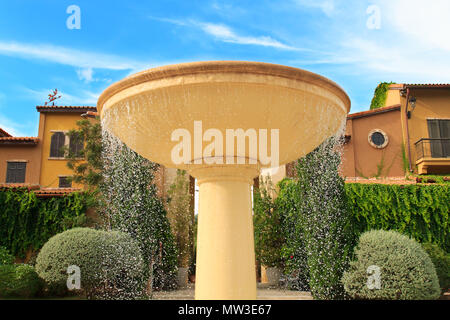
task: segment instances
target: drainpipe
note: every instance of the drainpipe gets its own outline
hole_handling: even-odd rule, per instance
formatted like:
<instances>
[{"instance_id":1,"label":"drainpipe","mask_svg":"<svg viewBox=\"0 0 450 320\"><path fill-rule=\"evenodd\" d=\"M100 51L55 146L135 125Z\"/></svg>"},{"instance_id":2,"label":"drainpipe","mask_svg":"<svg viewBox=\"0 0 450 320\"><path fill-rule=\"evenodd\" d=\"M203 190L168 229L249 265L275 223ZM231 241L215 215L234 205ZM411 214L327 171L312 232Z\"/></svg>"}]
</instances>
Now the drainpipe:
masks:
<instances>
[{"instance_id":1,"label":"drainpipe","mask_svg":"<svg viewBox=\"0 0 450 320\"><path fill-rule=\"evenodd\" d=\"M411 89L407 88L406 101L405 115L406 127L406 135L407 141L408 153L409 169L411 173L412 171L411 154L411 150L409 134L408 119L408 106L409 102L410 90Z\"/></svg>"}]
</instances>

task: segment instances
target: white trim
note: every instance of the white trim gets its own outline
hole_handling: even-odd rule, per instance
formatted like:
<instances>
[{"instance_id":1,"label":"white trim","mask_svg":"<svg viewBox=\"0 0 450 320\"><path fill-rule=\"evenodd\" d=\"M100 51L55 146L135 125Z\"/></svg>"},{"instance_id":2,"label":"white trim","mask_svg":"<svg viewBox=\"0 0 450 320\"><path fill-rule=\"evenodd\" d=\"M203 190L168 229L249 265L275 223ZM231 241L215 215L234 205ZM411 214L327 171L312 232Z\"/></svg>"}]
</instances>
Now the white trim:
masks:
<instances>
[{"instance_id":1,"label":"white trim","mask_svg":"<svg viewBox=\"0 0 450 320\"><path fill-rule=\"evenodd\" d=\"M28 160L6 160L7 163L12 162L27 163L30 161Z\"/></svg>"},{"instance_id":2,"label":"white trim","mask_svg":"<svg viewBox=\"0 0 450 320\"><path fill-rule=\"evenodd\" d=\"M371 146L377 149L382 149L386 148L389 143L389 139L388 136L383 130L379 129L374 129L370 131L368 135L368 141ZM379 146L372 142L371 138L374 133L381 133L384 137L385 140L383 144Z\"/></svg>"}]
</instances>

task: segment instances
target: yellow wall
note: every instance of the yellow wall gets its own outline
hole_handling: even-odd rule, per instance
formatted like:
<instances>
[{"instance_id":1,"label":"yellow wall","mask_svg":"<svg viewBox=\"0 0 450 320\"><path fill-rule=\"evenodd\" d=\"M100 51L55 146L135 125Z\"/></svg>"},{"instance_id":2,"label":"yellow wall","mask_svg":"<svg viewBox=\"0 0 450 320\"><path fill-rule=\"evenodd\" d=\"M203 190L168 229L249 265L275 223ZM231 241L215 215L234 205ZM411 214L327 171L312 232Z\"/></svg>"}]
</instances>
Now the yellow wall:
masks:
<instances>
[{"instance_id":1,"label":"yellow wall","mask_svg":"<svg viewBox=\"0 0 450 320\"><path fill-rule=\"evenodd\" d=\"M41 188L58 188L59 182L59 176L70 176L74 173L67 166L67 160L55 159L50 159L50 151L51 137L53 133L52 130L59 131L68 131L77 127L76 122L82 119L81 117L81 113L63 112L50 112L48 113L41 113L40 117L39 132L42 139L42 155L40 181ZM81 186L73 183L72 187L76 188Z\"/></svg>"},{"instance_id":2,"label":"yellow wall","mask_svg":"<svg viewBox=\"0 0 450 320\"><path fill-rule=\"evenodd\" d=\"M391 85L390 88L387 93L387 98L384 106L390 106L397 105L401 103L400 91L398 85Z\"/></svg>"},{"instance_id":3,"label":"yellow wall","mask_svg":"<svg viewBox=\"0 0 450 320\"><path fill-rule=\"evenodd\" d=\"M412 167L416 173L415 164L417 158L416 153L415 143L422 138L429 138L427 122L427 119L450 119L450 90L446 89L411 89L410 96L414 96L417 100L415 109L411 113L411 119L408 119L409 135L409 140L411 153ZM406 97L401 97L402 111L402 122L404 141L407 142L406 126L405 122L406 116L405 110L406 106ZM411 110L411 106L409 106L407 110Z\"/></svg>"}]
</instances>

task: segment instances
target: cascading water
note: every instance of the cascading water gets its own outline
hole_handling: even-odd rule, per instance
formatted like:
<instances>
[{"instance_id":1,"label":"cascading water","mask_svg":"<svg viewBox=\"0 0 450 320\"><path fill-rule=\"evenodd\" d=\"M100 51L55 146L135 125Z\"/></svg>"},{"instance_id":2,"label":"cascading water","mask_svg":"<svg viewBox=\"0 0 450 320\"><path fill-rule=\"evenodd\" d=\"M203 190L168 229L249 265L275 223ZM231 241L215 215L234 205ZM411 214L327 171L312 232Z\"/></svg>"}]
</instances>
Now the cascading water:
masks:
<instances>
[{"instance_id":1,"label":"cascading water","mask_svg":"<svg viewBox=\"0 0 450 320\"><path fill-rule=\"evenodd\" d=\"M138 242L144 260L145 268L143 279L134 279L135 283L130 284L131 292L125 297L134 299L146 296L151 296L151 292L155 289L169 289L174 287L176 274L176 250L163 202L157 195L154 177L158 165L142 157L130 149L106 130L102 130L104 173L101 189L102 199L102 213L107 229L116 230L128 233Z\"/></svg>"}]
</instances>

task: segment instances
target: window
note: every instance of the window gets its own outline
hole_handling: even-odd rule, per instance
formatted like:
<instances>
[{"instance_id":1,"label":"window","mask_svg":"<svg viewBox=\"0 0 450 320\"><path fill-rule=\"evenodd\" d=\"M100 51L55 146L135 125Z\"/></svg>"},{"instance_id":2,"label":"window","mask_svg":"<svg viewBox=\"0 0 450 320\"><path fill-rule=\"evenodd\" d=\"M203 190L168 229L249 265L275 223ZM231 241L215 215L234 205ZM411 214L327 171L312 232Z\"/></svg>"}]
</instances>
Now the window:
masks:
<instances>
[{"instance_id":1,"label":"window","mask_svg":"<svg viewBox=\"0 0 450 320\"><path fill-rule=\"evenodd\" d=\"M65 144L65 136L64 132L56 132L52 135L51 140L50 153L50 157L55 158L60 158L64 157L64 152L63 148Z\"/></svg>"},{"instance_id":2,"label":"window","mask_svg":"<svg viewBox=\"0 0 450 320\"><path fill-rule=\"evenodd\" d=\"M77 133L74 133L70 138L69 149L71 154L73 154L78 157L81 156L81 151L83 150L84 144L84 140L82 135Z\"/></svg>"},{"instance_id":3,"label":"window","mask_svg":"<svg viewBox=\"0 0 450 320\"><path fill-rule=\"evenodd\" d=\"M59 188L70 188L72 187L72 183L71 182L68 178L69 177L61 176L59 178Z\"/></svg>"},{"instance_id":4,"label":"window","mask_svg":"<svg viewBox=\"0 0 450 320\"><path fill-rule=\"evenodd\" d=\"M430 142L431 153L433 158L446 157L450 157L450 120L444 119L427 119L428 126L429 138L431 139Z\"/></svg>"},{"instance_id":5,"label":"window","mask_svg":"<svg viewBox=\"0 0 450 320\"><path fill-rule=\"evenodd\" d=\"M389 141L387 134L383 131L379 129L375 129L370 132L368 138L369 144L373 147L379 149L385 148L387 145Z\"/></svg>"},{"instance_id":6,"label":"window","mask_svg":"<svg viewBox=\"0 0 450 320\"><path fill-rule=\"evenodd\" d=\"M8 162L7 165L6 183L24 183L25 181L26 166L26 162Z\"/></svg>"}]
</instances>

